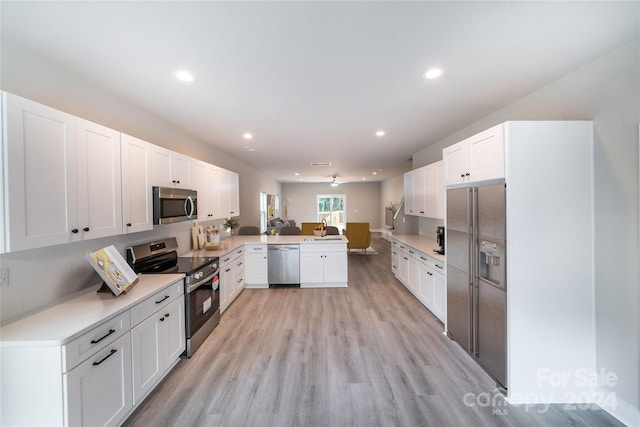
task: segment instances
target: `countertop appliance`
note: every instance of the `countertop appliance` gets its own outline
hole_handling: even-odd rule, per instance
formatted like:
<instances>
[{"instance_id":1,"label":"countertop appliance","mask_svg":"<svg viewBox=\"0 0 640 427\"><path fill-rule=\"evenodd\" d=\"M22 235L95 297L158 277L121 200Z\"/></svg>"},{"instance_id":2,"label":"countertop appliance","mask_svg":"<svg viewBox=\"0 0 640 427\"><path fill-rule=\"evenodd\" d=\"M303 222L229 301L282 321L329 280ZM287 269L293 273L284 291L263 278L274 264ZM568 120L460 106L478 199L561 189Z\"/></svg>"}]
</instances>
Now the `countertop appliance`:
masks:
<instances>
[{"instance_id":1,"label":"countertop appliance","mask_svg":"<svg viewBox=\"0 0 640 427\"><path fill-rule=\"evenodd\" d=\"M197 219L197 192L193 190L179 188L163 187L158 187L154 186L152 190L153 192L153 218L154 224L167 224Z\"/></svg>"},{"instance_id":2,"label":"countertop appliance","mask_svg":"<svg viewBox=\"0 0 640 427\"><path fill-rule=\"evenodd\" d=\"M503 181L497 184L447 189L446 231L447 259L447 335L454 340L478 362L500 385L506 389L506 294L507 290L506 277L506 195L505 185Z\"/></svg>"},{"instance_id":3,"label":"countertop appliance","mask_svg":"<svg viewBox=\"0 0 640 427\"><path fill-rule=\"evenodd\" d=\"M445 253L445 232L444 227L440 226L438 226L436 232L437 247L432 251L436 252L436 253L444 255Z\"/></svg>"},{"instance_id":4,"label":"countertop appliance","mask_svg":"<svg viewBox=\"0 0 640 427\"><path fill-rule=\"evenodd\" d=\"M300 284L300 271L299 244L270 244L268 247L267 259L268 267L268 283L270 287L286 285L289 286Z\"/></svg>"},{"instance_id":5,"label":"countertop appliance","mask_svg":"<svg viewBox=\"0 0 640 427\"><path fill-rule=\"evenodd\" d=\"M185 310L185 325L186 349L182 357L190 357L220 322L219 257L178 257L177 252L178 246L175 237L171 237L127 248L127 261L132 267L136 273L182 273L186 275L184 282Z\"/></svg>"}]
</instances>

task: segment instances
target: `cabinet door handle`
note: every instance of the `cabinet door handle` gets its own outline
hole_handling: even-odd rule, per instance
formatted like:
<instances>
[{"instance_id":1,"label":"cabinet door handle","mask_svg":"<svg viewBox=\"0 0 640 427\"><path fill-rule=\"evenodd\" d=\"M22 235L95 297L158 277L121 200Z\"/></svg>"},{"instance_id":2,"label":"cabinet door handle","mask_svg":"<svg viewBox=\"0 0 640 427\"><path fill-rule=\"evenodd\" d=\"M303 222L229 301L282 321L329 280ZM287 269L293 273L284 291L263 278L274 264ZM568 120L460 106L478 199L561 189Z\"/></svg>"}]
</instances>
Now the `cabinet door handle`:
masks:
<instances>
[{"instance_id":1,"label":"cabinet door handle","mask_svg":"<svg viewBox=\"0 0 640 427\"><path fill-rule=\"evenodd\" d=\"M165 317L169 317L170 315L170 313L166 313L165 316Z\"/></svg>"},{"instance_id":2,"label":"cabinet door handle","mask_svg":"<svg viewBox=\"0 0 640 427\"><path fill-rule=\"evenodd\" d=\"M166 319L163 317L159 319L161 322L162 322Z\"/></svg>"},{"instance_id":3,"label":"cabinet door handle","mask_svg":"<svg viewBox=\"0 0 640 427\"><path fill-rule=\"evenodd\" d=\"M72 229L71 232L75 234L79 232L80 231L76 228L77 229Z\"/></svg>"},{"instance_id":4,"label":"cabinet door handle","mask_svg":"<svg viewBox=\"0 0 640 427\"><path fill-rule=\"evenodd\" d=\"M436 267L440 269L442 269L444 268L440 265L435 264Z\"/></svg>"},{"instance_id":5,"label":"cabinet door handle","mask_svg":"<svg viewBox=\"0 0 640 427\"><path fill-rule=\"evenodd\" d=\"M86 232L90 231L90 228L89 227L85 227L84 226L83 231Z\"/></svg>"},{"instance_id":6,"label":"cabinet door handle","mask_svg":"<svg viewBox=\"0 0 640 427\"><path fill-rule=\"evenodd\" d=\"M463 174L461 174L461 178L464 178L466 176Z\"/></svg>"},{"instance_id":7,"label":"cabinet door handle","mask_svg":"<svg viewBox=\"0 0 640 427\"><path fill-rule=\"evenodd\" d=\"M156 301L156 304L160 304L161 303L170 297L169 295L165 295L165 297L158 301Z\"/></svg>"},{"instance_id":8,"label":"cabinet door handle","mask_svg":"<svg viewBox=\"0 0 640 427\"><path fill-rule=\"evenodd\" d=\"M132 223L127 223L126 225L127 227L131 227L132 225Z\"/></svg>"},{"instance_id":9,"label":"cabinet door handle","mask_svg":"<svg viewBox=\"0 0 640 427\"><path fill-rule=\"evenodd\" d=\"M469 175L470 177L470 173L468 172L464 175L468 177Z\"/></svg>"},{"instance_id":10,"label":"cabinet door handle","mask_svg":"<svg viewBox=\"0 0 640 427\"><path fill-rule=\"evenodd\" d=\"M95 362L93 362L93 366L98 366L118 351L117 349L112 349L109 354L99 361Z\"/></svg>"},{"instance_id":11,"label":"cabinet door handle","mask_svg":"<svg viewBox=\"0 0 640 427\"><path fill-rule=\"evenodd\" d=\"M117 331L113 329L109 329L108 333L102 337L96 340L93 340L89 343L93 344L96 344L103 340L112 334L116 332Z\"/></svg>"}]
</instances>

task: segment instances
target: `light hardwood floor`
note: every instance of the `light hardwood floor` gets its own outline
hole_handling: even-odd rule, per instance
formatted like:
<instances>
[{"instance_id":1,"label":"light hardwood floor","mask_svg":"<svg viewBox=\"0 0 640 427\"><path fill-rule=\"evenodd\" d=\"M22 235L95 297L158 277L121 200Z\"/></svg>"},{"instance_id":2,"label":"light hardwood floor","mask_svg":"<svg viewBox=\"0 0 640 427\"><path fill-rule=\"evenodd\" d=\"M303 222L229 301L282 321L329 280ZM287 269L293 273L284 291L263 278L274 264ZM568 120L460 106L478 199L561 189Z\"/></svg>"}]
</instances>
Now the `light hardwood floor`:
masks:
<instances>
[{"instance_id":1,"label":"light hardwood floor","mask_svg":"<svg viewBox=\"0 0 640 427\"><path fill-rule=\"evenodd\" d=\"M181 361L127 422L128 426L490 426L617 426L621 424L602 410L566 408L561 405L528 407L507 405L491 380L457 345L442 334L443 326L390 273L390 243L374 237L372 245L378 254L367 255L349 254L349 287L338 289L295 289L244 290L222 316L221 323L191 359Z\"/></svg>"}]
</instances>

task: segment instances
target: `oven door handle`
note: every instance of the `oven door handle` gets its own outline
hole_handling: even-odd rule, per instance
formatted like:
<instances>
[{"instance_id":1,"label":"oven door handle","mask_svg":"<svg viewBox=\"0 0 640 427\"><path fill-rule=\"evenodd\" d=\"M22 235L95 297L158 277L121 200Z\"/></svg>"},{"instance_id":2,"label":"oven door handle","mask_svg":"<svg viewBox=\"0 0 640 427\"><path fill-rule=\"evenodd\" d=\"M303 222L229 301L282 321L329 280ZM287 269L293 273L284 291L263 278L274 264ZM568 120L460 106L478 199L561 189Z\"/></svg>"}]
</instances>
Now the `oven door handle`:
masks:
<instances>
[{"instance_id":1,"label":"oven door handle","mask_svg":"<svg viewBox=\"0 0 640 427\"><path fill-rule=\"evenodd\" d=\"M219 269L217 269L217 270L205 278L202 279L194 283L189 285L187 292L190 293L208 281L211 282L212 279L218 274L219 274Z\"/></svg>"}]
</instances>

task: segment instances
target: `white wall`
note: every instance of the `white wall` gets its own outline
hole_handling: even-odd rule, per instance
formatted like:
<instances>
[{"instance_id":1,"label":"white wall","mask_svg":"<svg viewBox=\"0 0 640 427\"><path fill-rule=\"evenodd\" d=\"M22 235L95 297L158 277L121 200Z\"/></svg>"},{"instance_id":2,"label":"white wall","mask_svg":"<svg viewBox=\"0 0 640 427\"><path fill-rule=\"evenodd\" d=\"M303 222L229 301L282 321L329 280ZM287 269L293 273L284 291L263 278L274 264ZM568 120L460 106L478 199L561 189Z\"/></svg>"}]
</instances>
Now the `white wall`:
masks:
<instances>
[{"instance_id":1,"label":"white wall","mask_svg":"<svg viewBox=\"0 0 640 427\"><path fill-rule=\"evenodd\" d=\"M381 183L381 205L380 207L383 222L384 220L384 211L390 202L399 202L402 198L404 194L404 175L399 175L397 176L386 180ZM397 235L414 234L418 234L418 217L404 214L404 204L394 223L395 229L393 233Z\"/></svg>"},{"instance_id":2,"label":"white wall","mask_svg":"<svg viewBox=\"0 0 640 427\"><path fill-rule=\"evenodd\" d=\"M316 194L346 194L347 206L347 222L369 222L371 230L383 228L383 220L380 209L380 182L372 182L370 183L346 183L334 188L327 183L282 183L281 214L287 209L287 219L294 219L298 225L303 222L317 222Z\"/></svg>"},{"instance_id":3,"label":"white wall","mask_svg":"<svg viewBox=\"0 0 640 427\"><path fill-rule=\"evenodd\" d=\"M1 89L76 115L148 141L239 173L240 177L240 224L258 224L259 212L259 195L261 191L277 195L281 190L279 182L203 142L129 103L113 95L70 71L64 69L19 45L2 40ZM176 236L181 251L190 250L189 223L157 226L153 231L138 233L40 249L0 255L0 267L9 269L10 287L0 289L0 321L14 318L65 298L74 293L99 283L100 279L83 257L88 252L112 244L116 246L123 255L127 246L169 236Z\"/></svg>"},{"instance_id":4,"label":"white wall","mask_svg":"<svg viewBox=\"0 0 640 427\"><path fill-rule=\"evenodd\" d=\"M597 366L617 375L617 384L609 389L620 399L618 411L625 416L629 424L640 425L640 329L639 251L638 244L639 227L638 204L639 200L638 127L640 120L640 46L637 40L623 46L488 116L429 146L414 156L414 169L441 159L443 148L501 122L520 119L535 120L555 120L584 119L593 120L595 136L595 212L596 342Z\"/></svg>"}]
</instances>

